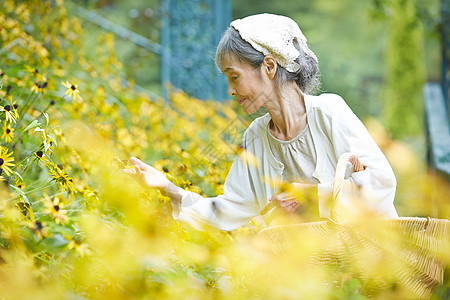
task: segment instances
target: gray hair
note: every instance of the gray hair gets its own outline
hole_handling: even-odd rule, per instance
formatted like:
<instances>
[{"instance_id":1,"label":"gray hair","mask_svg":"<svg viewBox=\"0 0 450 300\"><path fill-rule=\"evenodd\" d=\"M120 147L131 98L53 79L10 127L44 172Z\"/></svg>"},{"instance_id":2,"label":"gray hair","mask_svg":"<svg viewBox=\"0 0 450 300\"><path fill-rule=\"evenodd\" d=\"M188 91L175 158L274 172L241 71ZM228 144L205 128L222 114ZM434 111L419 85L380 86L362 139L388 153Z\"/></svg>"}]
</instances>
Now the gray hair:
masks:
<instances>
[{"instance_id":1,"label":"gray hair","mask_svg":"<svg viewBox=\"0 0 450 300\"><path fill-rule=\"evenodd\" d=\"M295 73L287 71L285 68L278 64L276 76L278 87L280 87L288 81L295 81L299 88L305 93L312 94L319 90L320 82L320 77L319 73L318 62L316 58L303 51L298 44L294 40L294 46L298 49L300 54L296 61L300 66L299 71ZM231 54L241 62L247 63L256 68L260 67L265 56L264 54L254 49L251 44L243 40L238 31L232 27L229 27L223 35L216 50L215 61L216 65L219 70L221 69L222 61L224 55Z\"/></svg>"}]
</instances>

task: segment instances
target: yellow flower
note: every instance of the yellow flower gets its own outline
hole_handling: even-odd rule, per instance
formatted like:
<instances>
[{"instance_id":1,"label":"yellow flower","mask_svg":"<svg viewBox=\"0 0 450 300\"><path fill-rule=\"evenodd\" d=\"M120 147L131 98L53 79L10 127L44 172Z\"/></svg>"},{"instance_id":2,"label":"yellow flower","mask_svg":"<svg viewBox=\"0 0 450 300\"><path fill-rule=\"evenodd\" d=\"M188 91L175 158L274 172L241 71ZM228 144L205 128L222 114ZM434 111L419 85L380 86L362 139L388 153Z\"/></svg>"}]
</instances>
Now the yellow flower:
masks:
<instances>
[{"instance_id":1,"label":"yellow flower","mask_svg":"<svg viewBox=\"0 0 450 300\"><path fill-rule=\"evenodd\" d=\"M39 72L39 70L28 65L25 65L26 71L30 73L35 76L38 76Z\"/></svg>"},{"instance_id":2,"label":"yellow flower","mask_svg":"<svg viewBox=\"0 0 450 300\"><path fill-rule=\"evenodd\" d=\"M44 160L45 161L44 157L45 155L43 151L42 150L38 150L40 151L35 152L35 156L40 160Z\"/></svg>"},{"instance_id":3,"label":"yellow flower","mask_svg":"<svg viewBox=\"0 0 450 300\"><path fill-rule=\"evenodd\" d=\"M44 139L43 143L45 151L49 152L47 153L50 154L51 154L55 148L53 147L54 143L51 137L49 136L45 139Z\"/></svg>"},{"instance_id":4,"label":"yellow flower","mask_svg":"<svg viewBox=\"0 0 450 300\"><path fill-rule=\"evenodd\" d=\"M77 99L81 101L82 99L79 94L79 92L78 85L73 85L67 81L63 82L60 83L67 88L67 90L64 95L68 95L69 97L73 97L74 101L75 100Z\"/></svg>"},{"instance_id":5,"label":"yellow flower","mask_svg":"<svg viewBox=\"0 0 450 300\"><path fill-rule=\"evenodd\" d=\"M26 187L25 186L24 182L23 182L18 179L17 178L14 184L17 188L22 190Z\"/></svg>"},{"instance_id":6,"label":"yellow flower","mask_svg":"<svg viewBox=\"0 0 450 300\"><path fill-rule=\"evenodd\" d=\"M47 88L48 84L44 77L44 81L34 82L32 87L31 90L32 92L39 93L45 93L45 88Z\"/></svg>"},{"instance_id":7,"label":"yellow flower","mask_svg":"<svg viewBox=\"0 0 450 300\"><path fill-rule=\"evenodd\" d=\"M56 165L52 163L50 163L47 165L49 169L49 173L60 186L66 190L70 192L74 192L75 189L72 178L71 178L60 168Z\"/></svg>"},{"instance_id":8,"label":"yellow flower","mask_svg":"<svg viewBox=\"0 0 450 300\"><path fill-rule=\"evenodd\" d=\"M27 216L28 212L30 208L30 204L26 202L17 202L16 204L20 211L24 216Z\"/></svg>"},{"instance_id":9,"label":"yellow flower","mask_svg":"<svg viewBox=\"0 0 450 300\"><path fill-rule=\"evenodd\" d=\"M67 249L72 249L81 256L83 257L85 256L89 256L93 253L92 252L85 243L79 243L76 241L72 239L67 246Z\"/></svg>"},{"instance_id":10,"label":"yellow flower","mask_svg":"<svg viewBox=\"0 0 450 300\"><path fill-rule=\"evenodd\" d=\"M2 111L5 113L6 121L10 123L15 123L16 121L16 115L17 117L16 110L12 106L8 104L9 105L1 106L0 107L0 111Z\"/></svg>"},{"instance_id":11,"label":"yellow flower","mask_svg":"<svg viewBox=\"0 0 450 300\"><path fill-rule=\"evenodd\" d=\"M14 162L14 158L12 157L12 153L8 153L8 149L5 147L0 146L0 168L9 176L12 172L10 166L14 166L14 164L10 162Z\"/></svg>"},{"instance_id":12,"label":"yellow flower","mask_svg":"<svg viewBox=\"0 0 450 300\"><path fill-rule=\"evenodd\" d=\"M14 137L14 128L9 125L11 124L5 124L3 128L3 136L2 134L1 138L4 138L6 143L10 143Z\"/></svg>"},{"instance_id":13,"label":"yellow flower","mask_svg":"<svg viewBox=\"0 0 450 300\"><path fill-rule=\"evenodd\" d=\"M18 109L18 105L17 105L15 100L13 103L12 99L10 99L11 109L15 115L15 118L18 119L19 117Z\"/></svg>"},{"instance_id":14,"label":"yellow flower","mask_svg":"<svg viewBox=\"0 0 450 300\"><path fill-rule=\"evenodd\" d=\"M62 209L62 207L60 204L59 198L57 195L52 201L47 194L44 193L45 203L46 209L43 211L50 214L55 218L55 222L58 223L64 224L68 222L69 221L69 217L67 215L67 210Z\"/></svg>"},{"instance_id":15,"label":"yellow flower","mask_svg":"<svg viewBox=\"0 0 450 300\"><path fill-rule=\"evenodd\" d=\"M47 236L48 234L45 224L39 221L33 221L27 224L31 231L33 231L38 238L40 240L41 240Z\"/></svg>"}]
</instances>

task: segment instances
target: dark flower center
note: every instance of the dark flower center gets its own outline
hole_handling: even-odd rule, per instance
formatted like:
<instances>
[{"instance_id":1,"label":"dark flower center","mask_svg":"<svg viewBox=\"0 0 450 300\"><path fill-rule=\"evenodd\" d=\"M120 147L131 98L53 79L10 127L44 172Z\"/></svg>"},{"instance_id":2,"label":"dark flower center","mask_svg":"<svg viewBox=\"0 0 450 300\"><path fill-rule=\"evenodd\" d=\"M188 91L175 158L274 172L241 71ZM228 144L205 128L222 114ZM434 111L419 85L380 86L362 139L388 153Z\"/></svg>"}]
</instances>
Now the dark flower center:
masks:
<instances>
[{"instance_id":1,"label":"dark flower center","mask_svg":"<svg viewBox=\"0 0 450 300\"><path fill-rule=\"evenodd\" d=\"M15 105L14 103L13 108L17 110L18 109L18 105L16 103Z\"/></svg>"},{"instance_id":2,"label":"dark flower center","mask_svg":"<svg viewBox=\"0 0 450 300\"><path fill-rule=\"evenodd\" d=\"M170 172L169 171L167 167L163 167L163 171L166 173Z\"/></svg>"},{"instance_id":3,"label":"dark flower center","mask_svg":"<svg viewBox=\"0 0 450 300\"><path fill-rule=\"evenodd\" d=\"M39 151L36 152L36 155L41 158L42 158L43 154L43 152L39 150Z\"/></svg>"},{"instance_id":4,"label":"dark flower center","mask_svg":"<svg viewBox=\"0 0 450 300\"><path fill-rule=\"evenodd\" d=\"M7 135L8 134L12 131L8 128L6 130Z\"/></svg>"},{"instance_id":5,"label":"dark flower center","mask_svg":"<svg viewBox=\"0 0 450 300\"><path fill-rule=\"evenodd\" d=\"M76 88L74 85L71 85L71 88L73 91L77 89Z\"/></svg>"},{"instance_id":6,"label":"dark flower center","mask_svg":"<svg viewBox=\"0 0 450 300\"><path fill-rule=\"evenodd\" d=\"M10 105L6 105L4 108L5 110L9 112L11 109Z\"/></svg>"},{"instance_id":7,"label":"dark flower center","mask_svg":"<svg viewBox=\"0 0 450 300\"><path fill-rule=\"evenodd\" d=\"M57 102L55 100L51 100L50 103L51 106L55 104Z\"/></svg>"},{"instance_id":8,"label":"dark flower center","mask_svg":"<svg viewBox=\"0 0 450 300\"><path fill-rule=\"evenodd\" d=\"M39 73L38 69L35 69L34 71L35 73Z\"/></svg>"},{"instance_id":9,"label":"dark flower center","mask_svg":"<svg viewBox=\"0 0 450 300\"><path fill-rule=\"evenodd\" d=\"M42 84L42 88L46 88L48 86L48 82L47 81Z\"/></svg>"},{"instance_id":10,"label":"dark flower center","mask_svg":"<svg viewBox=\"0 0 450 300\"><path fill-rule=\"evenodd\" d=\"M43 227L41 222L37 221L35 224L35 229L37 230L41 230L42 228Z\"/></svg>"},{"instance_id":11,"label":"dark flower center","mask_svg":"<svg viewBox=\"0 0 450 300\"><path fill-rule=\"evenodd\" d=\"M59 205L54 205L55 212L56 210L58 212L60 209Z\"/></svg>"},{"instance_id":12,"label":"dark flower center","mask_svg":"<svg viewBox=\"0 0 450 300\"><path fill-rule=\"evenodd\" d=\"M0 158L0 166L3 165L4 161L4 159L2 158Z\"/></svg>"}]
</instances>

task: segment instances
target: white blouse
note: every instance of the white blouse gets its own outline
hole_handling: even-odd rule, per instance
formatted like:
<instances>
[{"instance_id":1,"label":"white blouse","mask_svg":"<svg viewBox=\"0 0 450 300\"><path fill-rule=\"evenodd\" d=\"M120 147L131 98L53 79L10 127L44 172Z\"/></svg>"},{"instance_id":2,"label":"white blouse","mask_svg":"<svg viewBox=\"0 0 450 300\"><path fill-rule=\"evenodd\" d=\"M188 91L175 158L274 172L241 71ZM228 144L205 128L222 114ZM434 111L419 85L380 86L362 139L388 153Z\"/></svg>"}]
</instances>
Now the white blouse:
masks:
<instances>
[{"instance_id":1,"label":"white blouse","mask_svg":"<svg viewBox=\"0 0 450 300\"><path fill-rule=\"evenodd\" d=\"M346 182L355 183L369 192L372 197L360 199L361 203L388 218L394 218L398 216L393 205L396 187L396 181L395 176L387 160L362 123L351 110L340 96L333 94L323 94L319 96L305 95L305 103L308 119L308 124L315 150L310 152L316 154L316 161L314 171L311 176L319 182L318 186L319 206L320 216L324 218L329 217L331 209L327 201L331 191L336 165L339 157L344 153L355 153L365 167L364 171L352 173ZM233 230L248 223L253 217L258 216L273 195L279 192L279 188L275 183L282 179L283 172L286 166L275 158L269 146L268 125L270 121L270 115L266 114L252 122L244 134L243 143L244 150L234 161L224 184L224 193L215 197L203 197L198 194L178 188L182 196L181 203L172 202L173 210L173 217L178 220L186 222L199 229L206 225L215 227L222 230Z\"/></svg>"},{"instance_id":2,"label":"white blouse","mask_svg":"<svg viewBox=\"0 0 450 300\"><path fill-rule=\"evenodd\" d=\"M290 182L294 182L318 184L318 180L312 176L316 166L316 153L309 125L308 125L293 139L286 141L280 140L273 136L269 129L267 130L268 134L268 140L273 156L284 165L284 168L282 176L283 181Z\"/></svg>"}]
</instances>

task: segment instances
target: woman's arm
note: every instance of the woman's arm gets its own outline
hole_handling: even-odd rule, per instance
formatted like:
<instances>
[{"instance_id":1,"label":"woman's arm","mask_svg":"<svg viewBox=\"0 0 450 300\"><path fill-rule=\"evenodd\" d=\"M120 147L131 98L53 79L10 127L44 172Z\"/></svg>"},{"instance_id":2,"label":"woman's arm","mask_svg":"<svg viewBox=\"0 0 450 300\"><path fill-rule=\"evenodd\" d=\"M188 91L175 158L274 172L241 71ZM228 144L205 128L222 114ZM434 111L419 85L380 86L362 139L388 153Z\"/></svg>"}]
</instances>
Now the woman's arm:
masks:
<instances>
[{"instance_id":1,"label":"woman's arm","mask_svg":"<svg viewBox=\"0 0 450 300\"><path fill-rule=\"evenodd\" d=\"M238 155L232 165L224 184L224 194L216 197L203 197L196 193L185 190L176 186L167 179L163 173L135 158L130 159L135 166L135 170L123 170L128 174L136 176L139 181L145 186L151 188L158 188L162 194L170 197L173 209L172 215L175 219L189 223L195 228L200 229L205 225L212 226L222 230L234 230L246 224L254 217L259 215L260 207L254 191L255 189L250 173L250 165L245 155Z\"/></svg>"},{"instance_id":2,"label":"woman's arm","mask_svg":"<svg viewBox=\"0 0 450 300\"><path fill-rule=\"evenodd\" d=\"M393 217L397 216L393 203L396 189L396 179L393 171L388 161L363 124L341 97L336 97L332 113L329 117L331 123L329 127L328 134L333 146L336 160L344 153L349 152L355 154L365 167L364 171L349 173L348 180L357 184L369 192L371 199L360 199L363 201L367 201L367 205L371 208L386 216ZM319 190L327 186L332 187L332 183L324 183L319 186Z\"/></svg>"}]
</instances>

